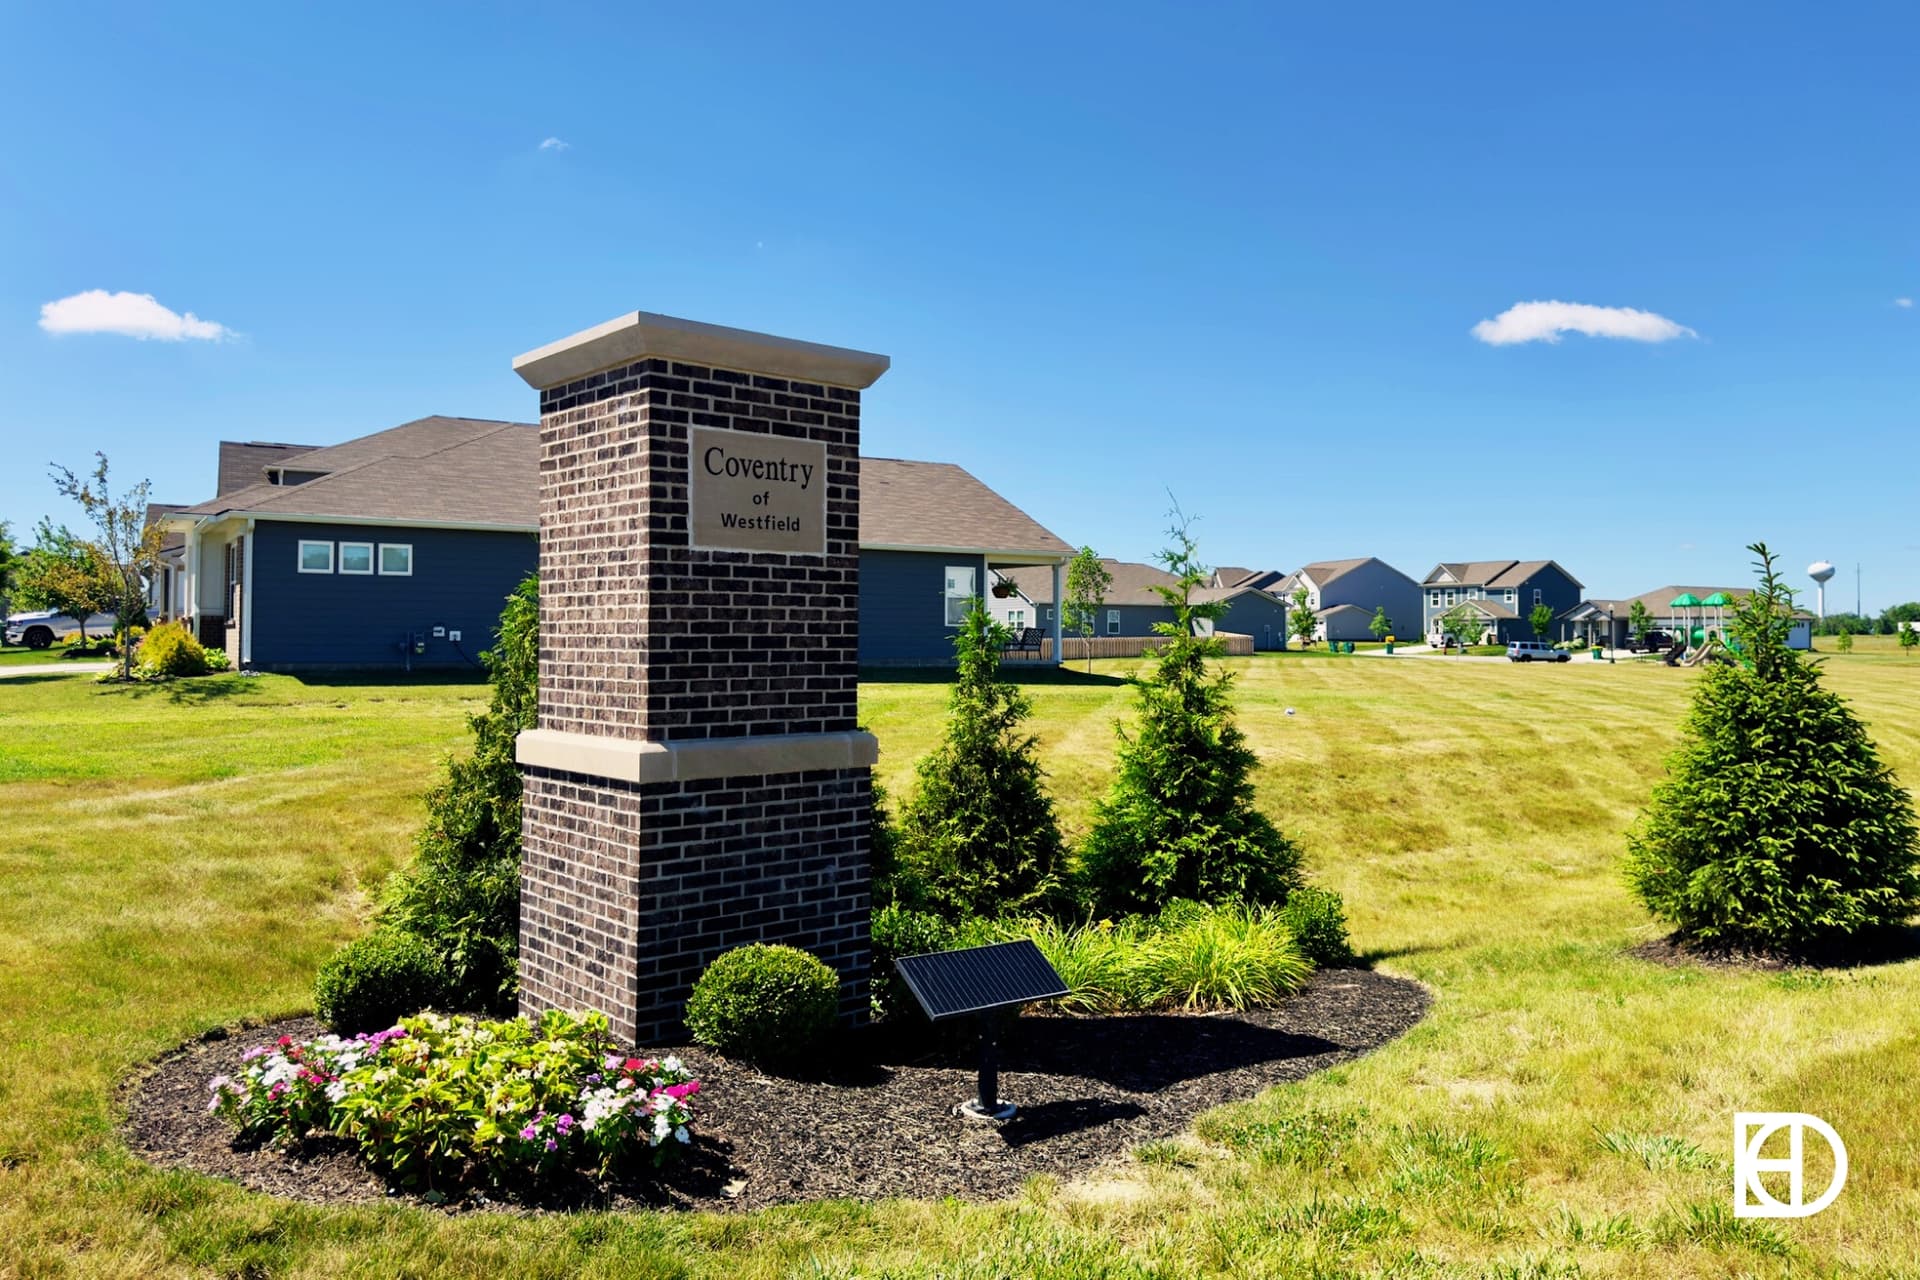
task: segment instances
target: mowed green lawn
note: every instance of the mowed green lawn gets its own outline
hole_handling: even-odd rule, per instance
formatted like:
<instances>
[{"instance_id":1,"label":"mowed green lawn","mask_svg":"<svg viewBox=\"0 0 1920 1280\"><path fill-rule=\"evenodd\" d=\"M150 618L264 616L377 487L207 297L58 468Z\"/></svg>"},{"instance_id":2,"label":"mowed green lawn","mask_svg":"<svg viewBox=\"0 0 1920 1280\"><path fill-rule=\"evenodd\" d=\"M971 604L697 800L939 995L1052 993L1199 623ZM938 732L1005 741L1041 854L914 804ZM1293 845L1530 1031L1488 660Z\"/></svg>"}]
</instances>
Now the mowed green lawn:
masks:
<instances>
[{"instance_id":1,"label":"mowed green lawn","mask_svg":"<svg viewBox=\"0 0 1920 1280\"><path fill-rule=\"evenodd\" d=\"M334 686L230 676L128 693L69 676L0 680L0 1275L728 1276L1575 1275L1912 1274L1920 1243L1920 961L1850 973L1765 975L1665 969L1628 958L1625 948L1657 933L1618 882L1622 837L1675 740L1692 675L1647 664L1532 666L1417 659L1265 657L1239 661L1242 722L1261 757L1260 803L1308 848L1314 877L1347 895L1357 943L1384 969L1429 983L1437 999L1427 1022L1370 1059L1203 1117L1195 1139L1153 1146L1083 1185L1040 1180L1009 1204L804 1205L752 1216L438 1214L393 1205L334 1210L284 1203L205 1178L146 1170L117 1141L115 1087L133 1065L213 1026L302 1010L315 966L362 925L372 887L405 856L422 792L484 691L475 685ZM1735 1110L1807 1110L1829 1120L1849 1143L1853 1177L1836 1206L1812 1220L1752 1225L1731 1218L1730 1127ZM1041 747L1067 826L1081 830L1110 773L1126 662L1031 686ZM1920 663L1868 640L1826 667L1908 783L1920 781ZM944 685L903 677L865 685L862 716L883 742L882 776L899 799L940 726Z\"/></svg>"}]
</instances>

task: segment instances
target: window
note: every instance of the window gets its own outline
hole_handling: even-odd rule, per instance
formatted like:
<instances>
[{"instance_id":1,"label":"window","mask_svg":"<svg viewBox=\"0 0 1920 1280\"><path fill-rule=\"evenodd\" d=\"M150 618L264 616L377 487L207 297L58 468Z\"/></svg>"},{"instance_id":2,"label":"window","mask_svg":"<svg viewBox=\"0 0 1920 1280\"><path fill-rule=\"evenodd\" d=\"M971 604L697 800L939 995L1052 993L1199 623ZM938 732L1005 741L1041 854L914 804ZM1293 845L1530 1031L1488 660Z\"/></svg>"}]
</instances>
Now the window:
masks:
<instances>
[{"instance_id":1,"label":"window","mask_svg":"<svg viewBox=\"0 0 1920 1280\"><path fill-rule=\"evenodd\" d=\"M1543 589L1535 588L1533 592L1533 603L1537 606L1543 603Z\"/></svg>"},{"instance_id":2,"label":"window","mask_svg":"<svg viewBox=\"0 0 1920 1280\"><path fill-rule=\"evenodd\" d=\"M1119 635L1121 628L1120 614L1118 610L1109 609L1106 614L1106 629L1108 635Z\"/></svg>"},{"instance_id":3,"label":"window","mask_svg":"<svg viewBox=\"0 0 1920 1280\"><path fill-rule=\"evenodd\" d=\"M1513 605L1517 603L1517 593L1516 589L1509 588L1504 591L1504 602L1508 605Z\"/></svg>"},{"instance_id":4,"label":"window","mask_svg":"<svg viewBox=\"0 0 1920 1280\"><path fill-rule=\"evenodd\" d=\"M412 572L412 544L383 544L379 544L378 572L384 576L410 576Z\"/></svg>"},{"instance_id":5,"label":"window","mask_svg":"<svg viewBox=\"0 0 1920 1280\"><path fill-rule=\"evenodd\" d=\"M1450 588L1445 591L1445 602L1449 607L1457 603L1456 591Z\"/></svg>"},{"instance_id":6,"label":"window","mask_svg":"<svg viewBox=\"0 0 1920 1280\"><path fill-rule=\"evenodd\" d=\"M374 573L374 544L364 542L340 542L339 547L339 563L338 570L341 574L358 575L370 575Z\"/></svg>"},{"instance_id":7,"label":"window","mask_svg":"<svg viewBox=\"0 0 1920 1280\"><path fill-rule=\"evenodd\" d=\"M334 544L330 541L317 541L301 540L298 545L298 572L309 574L331 574L334 570Z\"/></svg>"},{"instance_id":8,"label":"window","mask_svg":"<svg viewBox=\"0 0 1920 1280\"><path fill-rule=\"evenodd\" d=\"M1041 611L1043 623L1052 624L1054 610L1049 606Z\"/></svg>"},{"instance_id":9,"label":"window","mask_svg":"<svg viewBox=\"0 0 1920 1280\"><path fill-rule=\"evenodd\" d=\"M1435 608L1442 607L1442 593L1438 590L1430 591L1430 605Z\"/></svg>"},{"instance_id":10,"label":"window","mask_svg":"<svg viewBox=\"0 0 1920 1280\"><path fill-rule=\"evenodd\" d=\"M975 569L971 566L947 566L945 570L945 591L944 596L945 626L958 627L963 623L971 600L975 595Z\"/></svg>"},{"instance_id":11,"label":"window","mask_svg":"<svg viewBox=\"0 0 1920 1280\"><path fill-rule=\"evenodd\" d=\"M1008 614L1008 624L1016 630L1026 628L1026 614L1024 609L1009 609Z\"/></svg>"}]
</instances>

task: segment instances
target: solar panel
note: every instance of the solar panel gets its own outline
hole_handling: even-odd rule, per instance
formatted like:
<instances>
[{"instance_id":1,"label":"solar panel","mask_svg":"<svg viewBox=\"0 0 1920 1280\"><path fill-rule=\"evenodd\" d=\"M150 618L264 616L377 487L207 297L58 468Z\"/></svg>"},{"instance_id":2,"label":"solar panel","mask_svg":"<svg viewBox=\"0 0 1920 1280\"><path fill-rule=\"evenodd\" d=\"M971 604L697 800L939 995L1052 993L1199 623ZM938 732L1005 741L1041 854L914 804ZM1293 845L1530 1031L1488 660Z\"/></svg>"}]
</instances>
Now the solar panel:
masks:
<instances>
[{"instance_id":1,"label":"solar panel","mask_svg":"<svg viewBox=\"0 0 1920 1280\"><path fill-rule=\"evenodd\" d=\"M895 967L928 1017L934 1021L1014 1007L1034 1001L1058 998L1069 993L1066 985L1031 940L1021 940L895 959Z\"/></svg>"}]
</instances>

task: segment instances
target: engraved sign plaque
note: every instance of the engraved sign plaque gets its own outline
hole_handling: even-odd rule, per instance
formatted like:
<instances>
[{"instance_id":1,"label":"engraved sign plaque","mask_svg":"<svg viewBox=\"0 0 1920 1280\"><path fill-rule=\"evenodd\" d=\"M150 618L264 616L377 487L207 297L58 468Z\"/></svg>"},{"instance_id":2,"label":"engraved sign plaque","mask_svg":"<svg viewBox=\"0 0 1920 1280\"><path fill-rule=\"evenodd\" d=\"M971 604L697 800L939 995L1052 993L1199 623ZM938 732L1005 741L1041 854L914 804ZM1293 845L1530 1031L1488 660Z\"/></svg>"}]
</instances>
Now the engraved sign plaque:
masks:
<instances>
[{"instance_id":1,"label":"engraved sign plaque","mask_svg":"<svg viewBox=\"0 0 1920 1280\"><path fill-rule=\"evenodd\" d=\"M825 443L715 428L690 428L689 488L691 545L697 548L823 555L826 549L827 452Z\"/></svg>"}]
</instances>

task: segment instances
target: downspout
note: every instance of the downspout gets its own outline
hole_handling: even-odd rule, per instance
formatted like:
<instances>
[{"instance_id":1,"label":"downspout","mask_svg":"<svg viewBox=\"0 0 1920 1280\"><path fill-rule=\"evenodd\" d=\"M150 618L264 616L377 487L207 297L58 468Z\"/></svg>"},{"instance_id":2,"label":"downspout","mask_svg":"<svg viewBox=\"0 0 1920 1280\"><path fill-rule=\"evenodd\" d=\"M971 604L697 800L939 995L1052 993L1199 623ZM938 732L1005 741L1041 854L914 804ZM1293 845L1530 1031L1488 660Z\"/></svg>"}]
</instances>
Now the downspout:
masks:
<instances>
[{"instance_id":1,"label":"downspout","mask_svg":"<svg viewBox=\"0 0 1920 1280\"><path fill-rule=\"evenodd\" d=\"M251 644L253 619L255 610L254 589L254 518L248 516L243 527L243 579L241 599L242 614L241 651L240 667L245 670L251 666L253 658Z\"/></svg>"}]
</instances>

